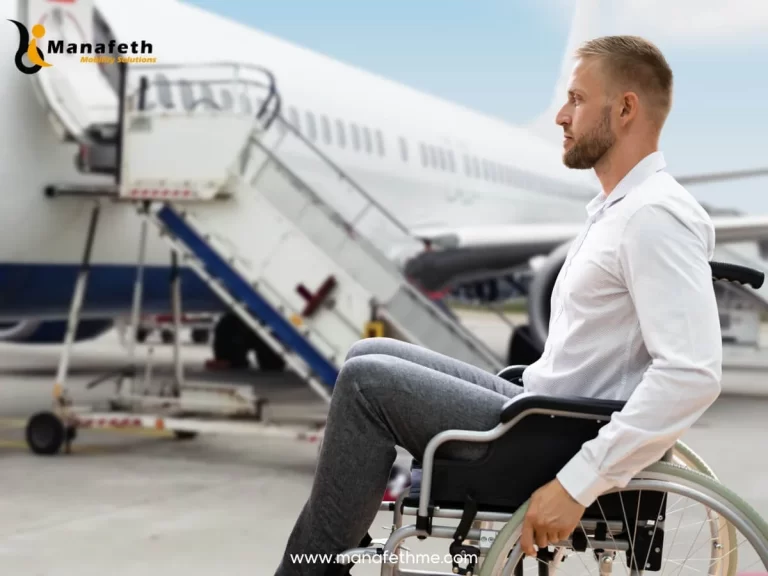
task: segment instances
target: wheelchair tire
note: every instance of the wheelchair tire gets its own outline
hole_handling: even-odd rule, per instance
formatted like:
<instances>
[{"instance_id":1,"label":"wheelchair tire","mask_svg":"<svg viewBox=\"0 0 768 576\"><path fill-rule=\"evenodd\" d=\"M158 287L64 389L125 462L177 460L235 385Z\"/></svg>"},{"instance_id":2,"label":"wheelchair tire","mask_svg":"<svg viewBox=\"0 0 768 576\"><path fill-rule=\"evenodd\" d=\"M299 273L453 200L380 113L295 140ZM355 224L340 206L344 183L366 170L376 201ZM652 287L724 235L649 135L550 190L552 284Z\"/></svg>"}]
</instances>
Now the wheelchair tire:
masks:
<instances>
[{"instance_id":1,"label":"wheelchair tire","mask_svg":"<svg viewBox=\"0 0 768 576\"><path fill-rule=\"evenodd\" d=\"M719 480L712 469L688 446L681 441L678 441L674 448L675 455L682 464L687 467L698 471L716 480Z\"/></svg>"},{"instance_id":2,"label":"wheelchair tire","mask_svg":"<svg viewBox=\"0 0 768 576\"><path fill-rule=\"evenodd\" d=\"M700 472L708 476L714 480L719 481L713 470L706 463L706 462L687 445L679 440L674 447L673 457L677 464ZM737 535L734 526L718 515L717 518L712 518L713 524L711 528L713 540L720 534L727 534L728 543L733 544L737 542ZM738 553L734 550L732 553L734 561L729 561L728 570L723 576L735 576L738 559ZM710 510L708 515L716 514Z\"/></svg>"},{"instance_id":3,"label":"wheelchair tire","mask_svg":"<svg viewBox=\"0 0 768 576\"><path fill-rule=\"evenodd\" d=\"M684 495L687 489L695 494L692 499L712 508L719 514L725 517L728 523L739 528L749 543L754 547L768 572L768 524L747 502L716 480L704 473L668 462L657 462L642 471L624 488L612 490L611 492L618 492L642 489L663 490ZM479 576L500 576L511 557L515 564L521 556L514 553L521 535L523 522L530 502L526 502L515 513L497 535L483 562ZM729 561L728 573L733 573L731 567L733 563Z\"/></svg>"}]
</instances>

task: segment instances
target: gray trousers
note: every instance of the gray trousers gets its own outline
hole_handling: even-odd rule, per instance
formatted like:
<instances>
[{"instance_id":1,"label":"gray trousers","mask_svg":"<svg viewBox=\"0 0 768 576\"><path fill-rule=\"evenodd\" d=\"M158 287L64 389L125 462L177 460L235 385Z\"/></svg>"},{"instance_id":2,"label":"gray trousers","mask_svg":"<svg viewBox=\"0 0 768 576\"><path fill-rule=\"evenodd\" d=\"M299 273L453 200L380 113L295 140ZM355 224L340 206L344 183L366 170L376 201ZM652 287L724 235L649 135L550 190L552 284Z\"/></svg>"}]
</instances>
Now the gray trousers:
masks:
<instances>
[{"instance_id":1,"label":"gray trousers","mask_svg":"<svg viewBox=\"0 0 768 576\"><path fill-rule=\"evenodd\" d=\"M524 389L489 372L423 348L389 338L373 338L359 341L350 350L338 376L333 393L322 446L311 492L290 535L276 576L305 576L325 574L330 564L317 556L314 564L308 559L309 554L332 556L359 544L377 515L396 455L396 446L404 447L415 459L421 459L427 444L433 436L447 429L487 430L497 425L503 405ZM483 455L487 448L484 444L451 442L441 447L437 453L450 458L473 459Z\"/></svg>"}]
</instances>

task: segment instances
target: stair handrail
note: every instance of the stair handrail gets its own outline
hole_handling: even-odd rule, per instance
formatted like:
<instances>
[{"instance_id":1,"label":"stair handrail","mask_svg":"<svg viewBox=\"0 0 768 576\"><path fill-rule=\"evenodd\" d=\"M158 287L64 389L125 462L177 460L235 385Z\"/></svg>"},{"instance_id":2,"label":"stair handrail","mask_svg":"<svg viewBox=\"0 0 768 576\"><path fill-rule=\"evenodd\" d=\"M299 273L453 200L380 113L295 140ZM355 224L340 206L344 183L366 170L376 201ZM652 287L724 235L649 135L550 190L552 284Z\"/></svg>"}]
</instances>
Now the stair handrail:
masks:
<instances>
[{"instance_id":1,"label":"stair handrail","mask_svg":"<svg viewBox=\"0 0 768 576\"><path fill-rule=\"evenodd\" d=\"M340 167L307 138L294 126L284 118L282 114L277 114L274 120L277 120L315 153L342 179L346 181L372 205L376 208L393 224L402 232L407 236L418 242L418 240L404 224L378 202L360 185Z\"/></svg>"},{"instance_id":2,"label":"stair handrail","mask_svg":"<svg viewBox=\"0 0 768 576\"><path fill-rule=\"evenodd\" d=\"M252 64L233 61L212 61L208 62L189 62L142 64L130 64L131 71L145 68L149 71L190 68L217 68L232 67L236 72L240 69L254 70L262 73L267 77L267 82L263 83L256 80L238 79L205 80L201 79L195 79L191 82L224 83L228 84L237 83L246 86L254 86L267 89L267 95L261 104L254 118L263 125L265 130L269 128L281 111L282 105L281 95L277 89L274 74L267 68ZM137 97L137 109L142 110L145 106L147 90L152 86L158 84L158 80L150 80L147 74L140 76L138 85L129 95L127 78L129 73L129 64L124 62L119 64L118 91L118 116L116 136L116 144L117 166L115 176L115 181L118 186L121 182L122 147L125 108L128 98ZM169 85L177 85L184 81L190 81L183 79L163 81ZM274 109L268 114L271 102L275 103Z\"/></svg>"}]
</instances>

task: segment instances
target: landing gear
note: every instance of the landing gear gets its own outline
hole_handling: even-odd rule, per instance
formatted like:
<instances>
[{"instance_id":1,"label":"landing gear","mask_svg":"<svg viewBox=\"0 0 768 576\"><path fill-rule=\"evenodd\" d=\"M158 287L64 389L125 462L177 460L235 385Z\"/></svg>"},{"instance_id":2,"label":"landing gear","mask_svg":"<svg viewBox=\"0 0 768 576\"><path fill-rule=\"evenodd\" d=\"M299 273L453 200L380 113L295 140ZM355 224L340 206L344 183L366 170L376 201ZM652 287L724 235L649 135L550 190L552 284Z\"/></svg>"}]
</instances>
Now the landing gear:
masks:
<instances>
[{"instance_id":1,"label":"landing gear","mask_svg":"<svg viewBox=\"0 0 768 576\"><path fill-rule=\"evenodd\" d=\"M191 330L191 338L193 343L198 344L204 344L208 343L210 335L210 331L205 328L195 328Z\"/></svg>"},{"instance_id":2,"label":"landing gear","mask_svg":"<svg viewBox=\"0 0 768 576\"><path fill-rule=\"evenodd\" d=\"M33 415L27 423L26 432L26 439L28 446L33 453L40 455L53 455L59 453L62 446L66 446L64 451L69 452L71 443L76 437L76 429L70 426L66 426L58 416L52 412L44 411Z\"/></svg>"},{"instance_id":3,"label":"landing gear","mask_svg":"<svg viewBox=\"0 0 768 576\"><path fill-rule=\"evenodd\" d=\"M252 350L255 354L259 369L263 371L282 371L285 367L285 361L278 355L256 334L239 319L235 314L228 313L223 315L217 323L214 331L213 350L216 362L225 362L230 368L247 369L250 365L248 355Z\"/></svg>"}]
</instances>

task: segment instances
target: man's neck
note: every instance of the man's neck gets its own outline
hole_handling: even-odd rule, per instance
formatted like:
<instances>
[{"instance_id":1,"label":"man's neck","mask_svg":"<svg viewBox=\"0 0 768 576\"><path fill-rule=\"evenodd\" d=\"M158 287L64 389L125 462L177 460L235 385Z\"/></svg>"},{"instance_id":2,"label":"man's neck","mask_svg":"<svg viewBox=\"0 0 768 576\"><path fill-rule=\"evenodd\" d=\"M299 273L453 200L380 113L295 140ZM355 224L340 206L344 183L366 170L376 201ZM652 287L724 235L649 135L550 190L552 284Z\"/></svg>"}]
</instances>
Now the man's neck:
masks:
<instances>
[{"instance_id":1,"label":"man's neck","mask_svg":"<svg viewBox=\"0 0 768 576\"><path fill-rule=\"evenodd\" d=\"M607 197L628 173L644 158L654 152L658 151L658 142L650 140L640 142L636 141L626 140L610 150L594 167L595 173L600 181L604 193Z\"/></svg>"}]
</instances>

